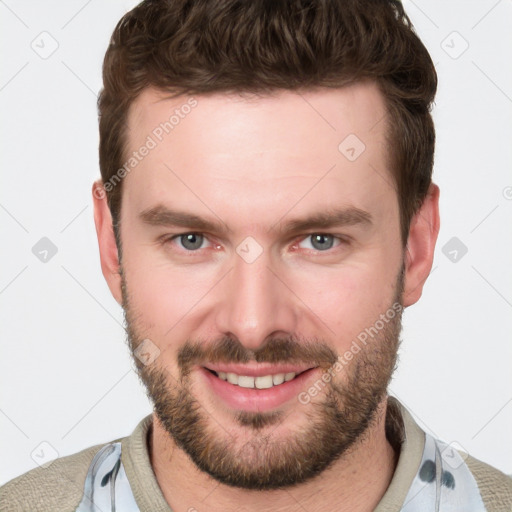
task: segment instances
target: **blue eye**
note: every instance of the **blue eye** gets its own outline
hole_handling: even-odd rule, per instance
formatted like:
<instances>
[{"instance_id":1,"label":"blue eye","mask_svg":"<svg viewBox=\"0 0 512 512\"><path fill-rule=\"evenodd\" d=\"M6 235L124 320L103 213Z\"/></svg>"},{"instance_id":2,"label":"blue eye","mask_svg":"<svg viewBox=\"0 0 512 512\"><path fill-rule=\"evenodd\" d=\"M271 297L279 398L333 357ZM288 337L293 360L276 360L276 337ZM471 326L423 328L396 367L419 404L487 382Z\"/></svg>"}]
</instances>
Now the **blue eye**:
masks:
<instances>
[{"instance_id":1,"label":"blue eye","mask_svg":"<svg viewBox=\"0 0 512 512\"><path fill-rule=\"evenodd\" d=\"M188 233L184 234L178 235L172 239L179 238L182 246L189 251L194 251L201 248L202 244L204 240L204 236L200 234L196 233Z\"/></svg>"},{"instance_id":2,"label":"blue eye","mask_svg":"<svg viewBox=\"0 0 512 512\"><path fill-rule=\"evenodd\" d=\"M296 245L303 249L312 250L316 252L327 252L331 249L336 247L344 243L344 239L330 234L318 233L314 233L307 236ZM192 232L169 236L164 242L171 243L178 241L178 245L183 251L191 253L196 252L207 247L210 242L206 236L200 233Z\"/></svg>"},{"instance_id":3,"label":"blue eye","mask_svg":"<svg viewBox=\"0 0 512 512\"><path fill-rule=\"evenodd\" d=\"M322 252L331 249L334 245L335 240L340 240L333 235L327 234L316 233L310 235L303 240L299 245L300 247L303 242L310 240L312 248ZM338 246L340 242L339 241Z\"/></svg>"}]
</instances>

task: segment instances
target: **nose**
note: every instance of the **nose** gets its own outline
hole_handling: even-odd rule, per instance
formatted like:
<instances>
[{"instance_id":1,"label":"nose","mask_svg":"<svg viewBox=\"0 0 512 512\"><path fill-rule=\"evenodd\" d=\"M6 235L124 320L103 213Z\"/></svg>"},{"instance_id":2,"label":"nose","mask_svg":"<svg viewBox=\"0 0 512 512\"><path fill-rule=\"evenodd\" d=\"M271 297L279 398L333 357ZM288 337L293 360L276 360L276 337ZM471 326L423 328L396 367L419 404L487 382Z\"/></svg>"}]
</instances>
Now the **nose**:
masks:
<instances>
[{"instance_id":1,"label":"nose","mask_svg":"<svg viewBox=\"0 0 512 512\"><path fill-rule=\"evenodd\" d=\"M269 337L288 337L296 331L298 317L293 292L287 287L285 277L279 275L279 270L273 267L266 250L255 261L247 262L236 253L233 259L234 267L227 276L220 291L222 298L218 306L216 320L218 332L228 336L235 336L247 349L256 350L263 346Z\"/></svg>"}]
</instances>

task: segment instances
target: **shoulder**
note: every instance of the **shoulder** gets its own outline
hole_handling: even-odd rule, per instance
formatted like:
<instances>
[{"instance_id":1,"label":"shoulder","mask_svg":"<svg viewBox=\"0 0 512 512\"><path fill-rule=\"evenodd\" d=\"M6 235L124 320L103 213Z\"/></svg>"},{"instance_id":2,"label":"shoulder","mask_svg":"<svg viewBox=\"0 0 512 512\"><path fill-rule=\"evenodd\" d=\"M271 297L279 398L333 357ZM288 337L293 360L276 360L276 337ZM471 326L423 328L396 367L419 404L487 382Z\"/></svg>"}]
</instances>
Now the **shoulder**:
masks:
<instances>
[{"instance_id":1,"label":"shoulder","mask_svg":"<svg viewBox=\"0 0 512 512\"><path fill-rule=\"evenodd\" d=\"M109 442L87 448L77 453L54 460L49 466L35 468L9 481L0 488L0 512L16 512L20 511L41 512L50 511L54 512L75 510L82 499L85 479L90 464L96 453Z\"/></svg>"},{"instance_id":2,"label":"shoulder","mask_svg":"<svg viewBox=\"0 0 512 512\"><path fill-rule=\"evenodd\" d=\"M510 512L512 509L512 477L507 475L499 470L465 453L459 452L464 459L466 464L476 480L481 495L486 508L490 512Z\"/></svg>"}]
</instances>

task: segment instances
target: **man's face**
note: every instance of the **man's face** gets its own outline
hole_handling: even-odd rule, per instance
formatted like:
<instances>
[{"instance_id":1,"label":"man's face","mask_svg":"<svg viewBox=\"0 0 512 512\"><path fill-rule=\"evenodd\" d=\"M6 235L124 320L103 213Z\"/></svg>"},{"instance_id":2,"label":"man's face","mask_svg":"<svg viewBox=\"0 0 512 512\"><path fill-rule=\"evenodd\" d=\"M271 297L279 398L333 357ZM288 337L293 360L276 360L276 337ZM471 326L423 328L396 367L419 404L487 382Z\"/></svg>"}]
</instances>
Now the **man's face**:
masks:
<instances>
[{"instance_id":1,"label":"man's face","mask_svg":"<svg viewBox=\"0 0 512 512\"><path fill-rule=\"evenodd\" d=\"M149 365L134 359L162 426L199 468L227 485L256 489L271 489L300 483L317 475L361 439L385 393L395 362L400 326L396 303L401 303L403 261L397 195L386 161L384 102L375 84L360 84L337 90L326 89L300 94L285 91L271 97L249 99L234 95L196 96L197 106L183 109L189 97L165 99L154 90L146 90L132 106L129 117L129 154L147 143L149 135L156 143L124 179L121 222L123 298L130 345L134 351L144 342L144 350L152 354ZM249 389L224 381L209 371L233 363L266 369L266 374L277 374L278 364L310 370L270 389ZM290 222L332 214L342 212L336 224L294 225ZM205 227L197 221L181 225L169 211L185 213L212 223ZM169 133L156 129L178 109L181 114ZM322 372L330 368L331 379L322 380Z\"/></svg>"}]
</instances>

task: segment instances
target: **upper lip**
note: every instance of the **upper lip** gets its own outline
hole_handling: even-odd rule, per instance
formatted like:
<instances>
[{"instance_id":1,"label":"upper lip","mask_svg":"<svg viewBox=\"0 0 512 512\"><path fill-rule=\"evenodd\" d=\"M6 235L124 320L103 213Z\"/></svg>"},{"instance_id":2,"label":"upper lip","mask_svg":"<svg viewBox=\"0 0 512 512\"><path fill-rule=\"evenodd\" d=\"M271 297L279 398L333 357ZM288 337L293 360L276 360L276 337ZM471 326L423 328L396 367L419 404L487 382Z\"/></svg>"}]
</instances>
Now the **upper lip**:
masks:
<instances>
[{"instance_id":1,"label":"upper lip","mask_svg":"<svg viewBox=\"0 0 512 512\"><path fill-rule=\"evenodd\" d=\"M286 364L267 364L249 365L230 363L231 364L221 363L215 364L214 363L205 365L205 368L218 372L233 373L243 376L251 376L255 377L280 374L293 373L298 374L315 367L314 366Z\"/></svg>"}]
</instances>

